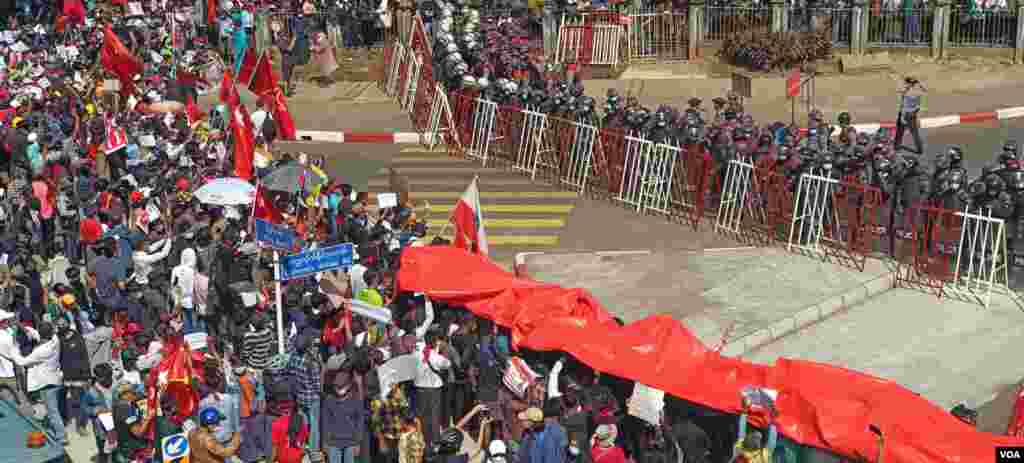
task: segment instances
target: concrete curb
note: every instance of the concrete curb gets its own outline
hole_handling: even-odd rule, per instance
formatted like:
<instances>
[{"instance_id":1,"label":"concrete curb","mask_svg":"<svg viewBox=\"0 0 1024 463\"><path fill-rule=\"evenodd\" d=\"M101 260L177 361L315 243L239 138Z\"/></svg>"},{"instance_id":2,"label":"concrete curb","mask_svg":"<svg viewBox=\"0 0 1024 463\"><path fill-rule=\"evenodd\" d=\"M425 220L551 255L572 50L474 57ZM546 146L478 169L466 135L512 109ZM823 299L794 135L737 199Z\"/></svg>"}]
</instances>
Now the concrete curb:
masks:
<instances>
[{"instance_id":1,"label":"concrete curb","mask_svg":"<svg viewBox=\"0 0 1024 463\"><path fill-rule=\"evenodd\" d=\"M402 144L418 144L421 140L421 135L428 138L433 137L434 133L402 132L354 132L298 130L297 135L299 140L338 143ZM1024 117L1024 106L1005 108L989 112L963 113L925 118L920 119L920 126L925 129L946 127L974 123L1019 118ZM873 133L882 128L892 128L896 126L895 122L888 121L879 123L863 124L857 124L853 127L859 132Z\"/></svg>"},{"instance_id":2,"label":"concrete curb","mask_svg":"<svg viewBox=\"0 0 1024 463\"><path fill-rule=\"evenodd\" d=\"M786 318L777 321L768 326L729 341L722 348L721 355L731 357L739 357L756 349L795 333L809 326L825 320L836 314L859 304L871 298L894 288L895 272L888 272L873 279L859 285L851 290L828 298L816 304L809 306Z\"/></svg>"}]
</instances>

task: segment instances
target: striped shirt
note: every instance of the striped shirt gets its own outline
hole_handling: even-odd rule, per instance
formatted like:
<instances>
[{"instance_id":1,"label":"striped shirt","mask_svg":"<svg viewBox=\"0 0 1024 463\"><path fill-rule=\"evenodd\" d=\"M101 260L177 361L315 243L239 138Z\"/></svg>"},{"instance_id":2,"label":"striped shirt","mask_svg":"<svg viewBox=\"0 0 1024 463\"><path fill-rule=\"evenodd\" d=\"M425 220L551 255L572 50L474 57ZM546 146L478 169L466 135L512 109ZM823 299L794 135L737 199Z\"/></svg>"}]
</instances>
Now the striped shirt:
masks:
<instances>
[{"instance_id":1,"label":"striped shirt","mask_svg":"<svg viewBox=\"0 0 1024 463\"><path fill-rule=\"evenodd\" d=\"M265 328L258 331L251 331L244 334L243 339L241 357L243 363L247 366L254 369L261 370L265 369L269 365L271 357L275 354L274 349L274 333L269 329Z\"/></svg>"}]
</instances>

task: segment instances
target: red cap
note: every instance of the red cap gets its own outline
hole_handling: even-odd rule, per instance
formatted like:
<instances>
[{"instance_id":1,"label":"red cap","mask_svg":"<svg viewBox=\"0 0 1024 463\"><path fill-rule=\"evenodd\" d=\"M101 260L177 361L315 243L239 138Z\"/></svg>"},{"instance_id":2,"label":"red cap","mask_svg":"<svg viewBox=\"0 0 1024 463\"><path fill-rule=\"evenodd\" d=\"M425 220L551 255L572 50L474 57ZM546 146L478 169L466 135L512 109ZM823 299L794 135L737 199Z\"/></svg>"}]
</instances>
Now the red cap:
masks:
<instances>
[{"instance_id":1,"label":"red cap","mask_svg":"<svg viewBox=\"0 0 1024 463\"><path fill-rule=\"evenodd\" d=\"M179 178L176 183L176 186L179 191L184 191L188 190L190 186L189 181L185 178Z\"/></svg>"},{"instance_id":2,"label":"red cap","mask_svg":"<svg viewBox=\"0 0 1024 463\"><path fill-rule=\"evenodd\" d=\"M141 327L136 323L128 323L123 331L128 334L134 334L139 333L143 331Z\"/></svg>"},{"instance_id":3,"label":"red cap","mask_svg":"<svg viewBox=\"0 0 1024 463\"><path fill-rule=\"evenodd\" d=\"M140 202L143 198L142 193L138 191L133 191L130 196L132 202Z\"/></svg>"}]
</instances>

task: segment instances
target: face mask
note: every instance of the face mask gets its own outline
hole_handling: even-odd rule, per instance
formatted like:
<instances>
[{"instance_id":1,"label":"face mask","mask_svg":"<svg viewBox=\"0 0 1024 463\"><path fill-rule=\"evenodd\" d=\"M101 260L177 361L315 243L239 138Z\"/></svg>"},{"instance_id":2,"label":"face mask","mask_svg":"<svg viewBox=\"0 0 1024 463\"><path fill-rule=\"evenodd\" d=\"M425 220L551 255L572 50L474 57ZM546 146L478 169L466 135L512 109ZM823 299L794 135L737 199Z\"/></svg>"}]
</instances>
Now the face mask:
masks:
<instances>
[{"instance_id":1,"label":"face mask","mask_svg":"<svg viewBox=\"0 0 1024 463\"><path fill-rule=\"evenodd\" d=\"M218 424L213 429L213 433L216 434L220 434L224 433L226 429L224 425Z\"/></svg>"},{"instance_id":2,"label":"face mask","mask_svg":"<svg viewBox=\"0 0 1024 463\"><path fill-rule=\"evenodd\" d=\"M570 446L569 449L569 453L574 456L578 456L580 454L580 450L578 447L574 446Z\"/></svg>"}]
</instances>

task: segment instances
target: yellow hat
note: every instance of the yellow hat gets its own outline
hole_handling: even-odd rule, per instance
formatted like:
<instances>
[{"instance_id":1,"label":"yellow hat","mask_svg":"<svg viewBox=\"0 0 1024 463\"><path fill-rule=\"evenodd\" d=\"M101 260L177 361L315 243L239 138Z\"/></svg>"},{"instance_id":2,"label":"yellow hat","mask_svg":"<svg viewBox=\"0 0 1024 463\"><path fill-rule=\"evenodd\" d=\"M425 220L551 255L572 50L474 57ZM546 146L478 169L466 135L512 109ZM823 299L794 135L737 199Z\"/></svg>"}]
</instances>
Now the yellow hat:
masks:
<instances>
[{"instance_id":1,"label":"yellow hat","mask_svg":"<svg viewBox=\"0 0 1024 463\"><path fill-rule=\"evenodd\" d=\"M17 128L22 121L23 123L23 118L19 116L17 116L12 119L11 123L11 127Z\"/></svg>"},{"instance_id":2,"label":"yellow hat","mask_svg":"<svg viewBox=\"0 0 1024 463\"><path fill-rule=\"evenodd\" d=\"M76 300L75 296L71 294L66 294L61 297L61 303L65 306L70 306L74 304L75 304Z\"/></svg>"},{"instance_id":3,"label":"yellow hat","mask_svg":"<svg viewBox=\"0 0 1024 463\"><path fill-rule=\"evenodd\" d=\"M94 105L92 104L87 104L85 108L88 114L90 115L94 115L96 111L96 109Z\"/></svg>"}]
</instances>

